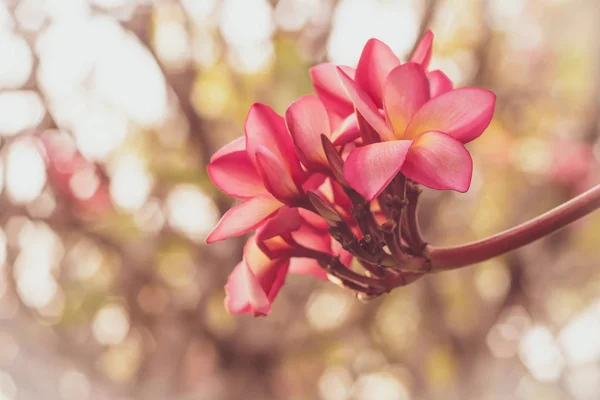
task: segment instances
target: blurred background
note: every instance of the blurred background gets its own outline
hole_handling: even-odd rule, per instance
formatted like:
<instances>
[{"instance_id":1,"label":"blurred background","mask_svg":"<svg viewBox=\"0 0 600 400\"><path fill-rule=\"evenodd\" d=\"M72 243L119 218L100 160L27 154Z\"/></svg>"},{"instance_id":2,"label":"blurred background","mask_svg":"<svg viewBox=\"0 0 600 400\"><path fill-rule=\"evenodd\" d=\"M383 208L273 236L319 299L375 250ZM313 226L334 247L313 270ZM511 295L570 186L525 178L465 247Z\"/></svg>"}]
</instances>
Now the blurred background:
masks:
<instances>
[{"instance_id":1,"label":"blurred background","mask_svg":"<svg viewBox=\"0 0 600 400\"><path fill-rule=\"evenodd\" d=\"M164 400L258 400L561 399L590 400L600 398L600 213L510 255L472 267L428 277L365 305L335 286L306 277L290 276L269 318L230 317L223 308L225 278L240 258L243 239L205 246L204 238L232 201L215 189L205 174L206 161L219 146L241 135L246 111L254 101L266 102L280 112L297 96L311 92L308 67L326 60L354 66L368 37L381 38L405 60L424 30L431 28L436 35L432 68L442 68L458 86L473 85L493 89L498 96L496 117L483 137L470 145L476 166L472 189L466 194L425 192L420 213L427 239L434 244L455 244L492 234L536 215L599 183L600 37L600 3L596 0L180 0L0 0L0 400Z\"/></svg>"}]
</instances>

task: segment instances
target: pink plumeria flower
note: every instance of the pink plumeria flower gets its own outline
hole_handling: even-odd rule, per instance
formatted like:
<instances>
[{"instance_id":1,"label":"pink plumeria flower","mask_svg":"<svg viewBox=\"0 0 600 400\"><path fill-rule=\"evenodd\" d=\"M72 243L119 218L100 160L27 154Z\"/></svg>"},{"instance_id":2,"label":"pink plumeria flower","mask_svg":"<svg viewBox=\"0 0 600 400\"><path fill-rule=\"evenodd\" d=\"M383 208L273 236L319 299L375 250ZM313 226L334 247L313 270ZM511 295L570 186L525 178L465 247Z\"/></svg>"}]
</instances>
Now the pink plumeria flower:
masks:
<instances>
[{"instance_id":1,"label":"pink plumeria flower","mask_svg":"<svg viewBox=\"0 0 600 400\"><path fill-rule=\"evenodd\" d=\"M231 274L225 287L226 294L225 305L230 314L251 314L255 316L265 316L270 313L272 304L284 283L288 273L308 275L322 279L327 279L327 275L315 259L301 257L303 249L311 249L330 254L340 255L340 260L347 266L351 260L351 255L343 250L339 245L332 245L332 240L327 231L323 231L315 228L301 218L296 209L284 206L277 212L275 216L267 221L258 229L255 236L250 237L245 247L243 260L236 266Z\"/></svg>"},{"instance_id":2,"label":"pink plumeria flower","mask_svg":"<svg viewBox=\"0 0 600 400\"><path fill-rule=\"evenodd\" d=\"M360 137L354 113L354 105L352 100L348 95L344 87L338 78L337 67L341 68L373 101L378 108L383 108L383 85L390 72L401 64L400 60L387 45L376 39L370 39L366 44L363 50L356 69L346 66L339 66L329 63L324 63L311 68L310 73L315 91L327 109L334 133L332 137L333 144L343 144ZM417 47L410 61L422 65L426 71L431 60L433 36L431 31L427 31ZM452 82L444 73L438 70L427 72L431 98L435 97L452 89Z\"/></svg>"},{"instance_id":3,"label":"pink plumeria flower","mask_svg":"<svg viewBox=\"0 0 600 400\"><path fill-rule=\"evenodd\" d=\"M323 135L331 142L341 139L346 145L359 134L357 120L355 115L348 118L341 126L334 130L331 118L335 118L319 97L312 95L304 95L292 103L286 110L285 117L288 129L293 139L297 154L302 163L310 173L312 179L317 175L323 176L327 175L331 176L331 166L326 155L322 140Z\"/></svg>"},{"instance_id":4,"label":"pink plumeria flower","mask_svg":"<svg viewBox=\"0 0 600 400\"><path fill-rule=\"evenodd\" d=\"M255 104L250 109L245 124L245 135L227 144L212 157L207 169L210 177L217 187L230 196L244 201L226 212L207 239L208 244L234 236L239 236L253 230L286 204L291 204L303 195L301 186L306 178L306 173L302 168L298 159L292 139L286 128L284 119L269 107L262 104Z\"/></svg>"},{"instance_id":5,"label":"pink plumeria flower","mask_svg":"<svg viewBox=\"0 0 600 400\"><path fill-rule=\"evenodd\" d=\"M469 189L472 175L472 159L464 144L480 136L492 120L496 96L491 91L475 88L463 88L451 90L431 99L429 82L422 66L412 61L396 68L388 74L382 90L383 106L386 118L382 117L376 104L342 69L338 70L341 80L357 110L385 142L371 144L354 149L347 158L344 167L344 173L351 186L369 200L381 193L398 172L402 172L406 177L433 189L464 192Z\"/></svg>"},{"instance_id":6,"label":"pink plumeria flower","mask_svg":"<svg viewBox=\"0 0 600 400\"><path fill-rule=\"evenodd\" d=\"M244 256L241 262L237 265L229 276L225 289L226 293L225 306L229 314L251 314L255 316L267 316L270 312L272 303L284 283L290 264L289 259L280 259L270 260L260 249L256 244L254 235L248 241L244 249Z\"/></svg>"}]
</instances>

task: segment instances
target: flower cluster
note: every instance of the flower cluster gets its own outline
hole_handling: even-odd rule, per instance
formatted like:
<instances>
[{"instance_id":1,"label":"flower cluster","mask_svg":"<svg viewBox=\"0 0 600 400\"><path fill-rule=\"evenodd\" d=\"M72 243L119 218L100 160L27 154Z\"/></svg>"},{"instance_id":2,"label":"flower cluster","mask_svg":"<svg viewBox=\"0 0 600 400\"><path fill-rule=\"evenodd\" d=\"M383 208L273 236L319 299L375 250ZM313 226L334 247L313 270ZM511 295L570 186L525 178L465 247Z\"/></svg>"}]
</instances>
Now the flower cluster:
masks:
<instances>
[{"instance_id":1,"label":"flower cluster","mask_svg":"<svg viewBox=\"0 0 600 400\"><path fill-rule=\"evenodd\" d=\"M468 191L471 182L472 160L464 144L480 136L490 122L494 111L495 97L491 91L474 88L453 89L451 80L440 70L429 71L433 34L427 31L409 62L402 64L387 45L373 38L366 43L356 69L327 63L314 66L310 72L316 95L303 96L290 104L283 118L265 104L255 104L250 108L245 124L245 135L224 146L210 160L208 174L218 188L241 202L226 213L206 240L210 243L256 231L245 246L243 259L230 275L226 288L226 308L231 313L267 314L288 273L307 274L330 281L356 292L360 299L368 299L414 281L431 270L431 264L423 252L425 245L418 231L416 207L421 185L438 190ZM354 259L364 272L359 274L351 264Z\"/></svg>"}]
</instances>

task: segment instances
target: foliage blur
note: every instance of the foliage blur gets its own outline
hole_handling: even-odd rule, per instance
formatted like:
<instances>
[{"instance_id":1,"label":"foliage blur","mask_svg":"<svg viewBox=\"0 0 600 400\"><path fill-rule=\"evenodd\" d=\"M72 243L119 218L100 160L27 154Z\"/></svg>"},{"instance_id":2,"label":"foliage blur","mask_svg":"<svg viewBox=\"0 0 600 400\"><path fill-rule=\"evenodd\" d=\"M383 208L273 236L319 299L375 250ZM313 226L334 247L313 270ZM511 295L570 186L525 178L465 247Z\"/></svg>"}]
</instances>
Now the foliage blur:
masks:
<instances>
[{"instance_id":1,"label":"foliage blur","mask_svg":"<svg viewBox=\"0 0 600 400\"><path fill-rule=\"evenodd\" d=\"M292 275L276 301L271 317L260 319L227 316L223 304L225 278L242 254L240 239L205 247L204 237L231 203L207 179L204 168L211 153L241 133L246 110L255 101L268 103L281 113L294 98L311 91L308 67L324 60L353 65L368 37L380 37L404 58L427 27L435 32L433 68L442 68L459 86L472 85L493 89L498 96L496 117L485 134L471 145L476 167L472 189L466 194L427 192L420 211L427 239L434 244L456 244L490 235L536 215L599 182L600 6L597 0L83 0L0 0L0 225L0 400L195 399L251 400L566 399L600 399L600 214L595 214L569 228L510 255L472 267L428 277L365 305L334 285Z\"/></svg>"}]
</instances>

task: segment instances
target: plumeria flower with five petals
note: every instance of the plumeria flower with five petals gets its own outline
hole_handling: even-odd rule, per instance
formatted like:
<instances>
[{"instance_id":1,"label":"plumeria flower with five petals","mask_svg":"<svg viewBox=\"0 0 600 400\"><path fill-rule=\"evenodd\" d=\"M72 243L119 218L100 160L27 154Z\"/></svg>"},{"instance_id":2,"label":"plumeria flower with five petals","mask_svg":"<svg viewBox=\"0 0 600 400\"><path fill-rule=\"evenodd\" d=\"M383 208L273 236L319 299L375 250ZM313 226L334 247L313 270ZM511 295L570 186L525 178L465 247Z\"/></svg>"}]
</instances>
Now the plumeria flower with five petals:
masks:
<instances>
[{"instance_id":1,"label":"plumeria flower with five petals","mask_svg":"<svg viewBox=\"0 0 600 400\"><path fill-rule=\"evenodd\" d=\"M372 98L363 90L342 69L338 69L339 77L357 111L379 135L383 142L370 144L354 149L347 158L344 167L344 173L351 186L369 201L381 193L400 170L406 177L433 189L466 192L470 186L473 165L471 157L464 144L478 137L489 125L494 112L495 96L491 91L477 88L463 88L451 90L432 98L430 90L430 83L422 66L418 63L410 62L397 67L388 74L382 89L382 104L384 116Z\"/></svg>"},{"instance_id":2,"label":"plumeria flower with five petals","mask_svg":"<svg viewBox=\"0 0 600 400\"><path fill-rule=\"evenodd\" d=\"M341 68L373 101L377 107L381 109L383 105L383 86L387 77L392 70L401 65L401 61L386 44L376 39L371 39L365 44L356 69L346 66L337 66L331 63L322 63L311 68L310 73L315 91L327 109L334 133L331 138L335 145L339 145L352 141L359 137L359 132L354 111L354 105L338 76L337 68ZM410 61L420 65L427 71L432 54L433 33L428 30L419 43ZM427 72L431 97L435 97L452 89L452 82L440 69Z\"/></svg>"},{"instance_id":3,"label":"plumeria flower with five petals","mask_svg":"<svg viewBox=\"0 0 600 400\"><path fill-rule=\"evenodd\" d=\"M239 236L255 229L284 205L293 203L303 195L301 187L306 178L306 173L302 168L298 159L292 139L286 128L284 119L269 107L262 104L255 104L250 109L245 124L245 136L234 140L213 155L207 168L208 174L217 187L230 196L244 201L226 212L207 239L208 244L235 236Z\"/></svg>"}]
</instances>

